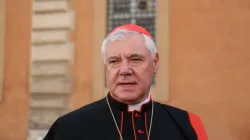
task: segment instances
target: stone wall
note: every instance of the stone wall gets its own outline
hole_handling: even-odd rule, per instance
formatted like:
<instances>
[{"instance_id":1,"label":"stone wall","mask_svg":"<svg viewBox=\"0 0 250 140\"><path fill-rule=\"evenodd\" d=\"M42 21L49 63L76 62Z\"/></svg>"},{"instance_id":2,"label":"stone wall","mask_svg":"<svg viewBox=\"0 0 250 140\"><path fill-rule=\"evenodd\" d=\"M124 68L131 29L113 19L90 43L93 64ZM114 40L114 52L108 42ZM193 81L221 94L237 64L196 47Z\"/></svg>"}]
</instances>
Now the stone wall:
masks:
<instances>
[{"instance_id":1,"label":"stone wall","mask_svg":"<svg viewBox=\"0 0 250 140\"><path fill-rule=\"evenodd\" d=\"M74 27L74 12L70 6L70 1L67 0L43 1L34 0L33 3L32 27L31 54L30 97L30 107L29 130L29 140L36 140L44 136L51 125L58 117L69 111L69 98L72 92L72 68L74 52L74 44L70 40L70 34Z\"/></svg>"}]
</instances>

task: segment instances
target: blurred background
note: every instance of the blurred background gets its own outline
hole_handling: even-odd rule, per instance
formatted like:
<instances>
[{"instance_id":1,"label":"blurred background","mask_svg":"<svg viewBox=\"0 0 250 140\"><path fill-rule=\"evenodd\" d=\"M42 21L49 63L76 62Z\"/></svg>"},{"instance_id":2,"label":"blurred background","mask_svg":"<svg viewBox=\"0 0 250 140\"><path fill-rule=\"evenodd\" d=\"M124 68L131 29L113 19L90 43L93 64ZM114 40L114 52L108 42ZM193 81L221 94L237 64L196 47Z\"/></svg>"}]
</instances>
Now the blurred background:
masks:
<instances>
[{"instance_id":1,"label":"blurred background","mask_svg":"<svg viewBox=\"0 0 250 140\"><path fill-rule=\"evenodd\" d=\"M201 117L210 140L250 140L250 59L250 0L244 0L161 0L0 0L0 140L38 140L42 138L55 120L62 115L101 98L108 92L105 84L104 67L101 55L101 44L106 35L116 26L127 23L135 23L144 27L152 34L156 42L160 57L160 70L152 84L151 92L154 99L160 102L169 104L193 112Z\"/></svg>"}]
</instances>

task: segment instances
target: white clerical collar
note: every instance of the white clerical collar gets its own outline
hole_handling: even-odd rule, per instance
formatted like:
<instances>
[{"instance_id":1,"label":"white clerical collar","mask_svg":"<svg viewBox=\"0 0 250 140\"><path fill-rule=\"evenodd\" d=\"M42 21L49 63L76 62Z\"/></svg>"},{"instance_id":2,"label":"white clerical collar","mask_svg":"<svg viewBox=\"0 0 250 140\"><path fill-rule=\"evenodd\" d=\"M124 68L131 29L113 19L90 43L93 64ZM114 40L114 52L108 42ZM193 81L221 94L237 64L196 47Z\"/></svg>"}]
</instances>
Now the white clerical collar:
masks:
<instances>
[{"instance_id":1,"label":"white clerical collar","mask_svg":"<svg viewBox=\"0 0 250 140\"><path fill-rule=\"evenodd\" d=\"M141 110L141 106L144 104L148 103L151 99L150 95L149 94L148 98L145 99L145 100L140 103L132 105L128 105L128 111L136 111L134 110L139 111Z\"/></svg>"}]
</instances>

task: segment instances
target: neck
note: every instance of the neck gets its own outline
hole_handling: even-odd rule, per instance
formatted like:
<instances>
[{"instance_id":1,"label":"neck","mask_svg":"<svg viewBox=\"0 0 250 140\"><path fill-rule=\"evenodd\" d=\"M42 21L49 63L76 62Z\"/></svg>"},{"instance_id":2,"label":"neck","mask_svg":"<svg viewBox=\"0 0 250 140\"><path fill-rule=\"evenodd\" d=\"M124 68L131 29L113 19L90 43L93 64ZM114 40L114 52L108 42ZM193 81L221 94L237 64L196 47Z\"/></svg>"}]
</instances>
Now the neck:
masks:
<instances>
[{"instance_id":1,"label":"neck","mask_svg":"<svg viewBox=\"0 0 250 140\"><path fill-rule=\"evenodd\" d=\"M151 99L151 98L148 94L148 97L144 100L139 103L130 105L128 105L128 111L136 111L134 110L140 111L141 110L141 106L146 103L148 103Z\"/></svg>"},{"instance_id":2,"label":"neck","mask_svg":"<svg viewBox=\"0 0 250 140\"><path fill-rule=\"evenodd\" d=\"M111 93L110 92L111 97L116 100L122 103L127 104L128 108L128 111L135 111L135 110L139 111L141 110L141 106L151 101L151 96L148 94L146 94L139 100L129 102L123 101L118 98Z\"/></svg>"}]
</instances>

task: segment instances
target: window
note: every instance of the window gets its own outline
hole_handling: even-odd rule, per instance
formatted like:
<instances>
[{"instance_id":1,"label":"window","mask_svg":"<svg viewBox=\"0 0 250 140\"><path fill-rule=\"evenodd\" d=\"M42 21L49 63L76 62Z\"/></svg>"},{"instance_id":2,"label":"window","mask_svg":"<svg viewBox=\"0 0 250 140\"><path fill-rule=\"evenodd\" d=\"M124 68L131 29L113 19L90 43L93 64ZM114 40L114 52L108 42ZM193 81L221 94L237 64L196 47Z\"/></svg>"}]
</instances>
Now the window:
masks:
<instances>
[{"instance_id":1,"label":"window","mask_svg":"<svg viewBox=\"0 0 250 140\"><path fill-rule=\"evenodd\" d=\"M5 0L0 0L0 103L2 99L3 89L3 83L4 79L3 79L4 63L4 46L5 46L4 42L5 38L4 35L5 37L5 31L4 33L5 27Z\"/></svg>"},{"instance_id":2,"label":"window","mask_svg":"<svg viewBox=\"0 0 250 140\"><path fill-rule=\"evenodd\" d=\"M114 28L120 25L125 24L131 23L136 24L142 26L148 30L151 34L155 41L156 29L156 21L155 23L156 15L156 0L108 0L108 9L107 7L108 12L107 19L108 17L107 24L107 34L111 32L113 28ZM156 85L155 84L155 77L152 82L152 86Z\"/></svg>"},{"instance_id":3,"label":"window","mask_svg":"<svg viewBox=\"0 0 250 140\"><path fill-rule=\"evenodd\" d=\"M107 19L108 25L108 33L115 27L124 24L130 23L134 23L142 26L146 28L152 35L155 39L155 27L156 7L156 0L108 0L108 21Z\"/></svg>"}]
</instances>

